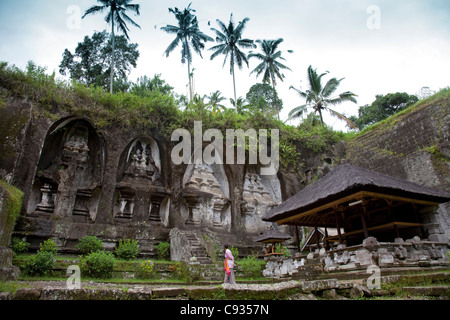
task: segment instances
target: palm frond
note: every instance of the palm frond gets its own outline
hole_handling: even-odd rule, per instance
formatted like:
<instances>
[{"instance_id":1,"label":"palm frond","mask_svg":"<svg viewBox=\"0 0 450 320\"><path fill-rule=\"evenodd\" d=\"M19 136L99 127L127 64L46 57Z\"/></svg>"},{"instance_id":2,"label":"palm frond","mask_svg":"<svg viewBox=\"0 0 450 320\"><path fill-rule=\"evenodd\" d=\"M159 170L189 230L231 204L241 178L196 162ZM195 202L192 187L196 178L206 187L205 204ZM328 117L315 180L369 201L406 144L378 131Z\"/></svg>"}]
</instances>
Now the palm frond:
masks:
<instances>
[{"instance_id":1,"label":"palm frond","mask_svg":"<svg viewBox=\"0 0 450 320\"><path fill-rule=\"evenodd\" d=\"M322 91L322 95L327 98L328 97L330 97L337 89L340 83L340 81L335 78L331 78L326 84Z\"/></svg>"},{"instance_id":2,"label":"palm frond","mask_svg":"<svg viewBox=\"0 0 450 320\"><path fill-rule=\"evenodd\" d=\"M107 6L99 6L95 5L97 6L93 6L86 10L83 16L82 15L82 19L86 17L87 15L99 12L103 12L106 8L107 10Z\"/></svg>"},{"instance_id":3,"label":"palm frond","mask_svg":"<svg viewBox=\"0 0 450 320\"><path fill-rule=\"evenodd\" d=\"M352 129L356 129L356 125L349 119L345 116L338 112L329 108L325 108L330 112L330 114L346 122L348 126Z\"/></svg>"},{"instance_id":4,"label":"palm frond","mask_svg":"<svg viewBox=\"0 0 450 320\"><path fill-rule=\"evenodd\" d=\"M308 108L310 106L306 105L304 105L296 107L289 112L288 117L289 120L301 117Z\"/></svg>"}]
</instances>

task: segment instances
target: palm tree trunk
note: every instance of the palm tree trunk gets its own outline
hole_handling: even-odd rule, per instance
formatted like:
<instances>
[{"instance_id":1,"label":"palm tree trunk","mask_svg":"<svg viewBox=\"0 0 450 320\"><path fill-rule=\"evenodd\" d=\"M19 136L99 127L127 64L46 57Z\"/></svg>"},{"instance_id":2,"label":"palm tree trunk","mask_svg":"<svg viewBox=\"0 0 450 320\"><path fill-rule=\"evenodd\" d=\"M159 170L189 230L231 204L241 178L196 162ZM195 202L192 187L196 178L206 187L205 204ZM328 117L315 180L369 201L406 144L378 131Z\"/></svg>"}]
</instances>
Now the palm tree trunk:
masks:
<instances>
[{"instance_id":1,"label":"palm tree trunk","mask_svg":"<svg viewBox=\"0 0 450 320\"><path fill-rule=\"evenodd\" d=\"M232 67L233 83L234 93L234 97L235 111L236 113L238 112L237 105L236 88L235 80L235 76L234 65Z\"/></svg>"},{"instance_id":2,"label":"palm tree trunk","mask_svg":"<svg viewBox=\"0 0 450 320\"><path fill-rule=\"evenodd\" d=\"M319 114L322 127L324 127L324 123L322 113L322 112L320 109L318 110Z\"/></svg>"},{"instance_id":3,"label":"palm tree trunk","mask_svg":"<svg viewBox=\"0 0 450 320\"><path fill-rule=\"evenodd\" d=\"M113 91L113 84L114 74L115 56L115 43L114 24L114 19L110 19L112 20L112 51L111 62L110 81L110 92L112 95Z\"/></svg>"},{"instance_id":4,"label":"palm tree trunk","mask_svg":"<svg viewBox=\"0 0 450 320\"><path fill-rule=\"evenodd\" d=\"M275 103L275 108L276 106L278 120L280 120L280 112L278 102L278 100L275 100L276 96L275 98L275 79L273 73L272 75L272 85L274 97Z\"/></svg>"},{"instance_id":5,"label":"palm tree trunk","mask_svg":"<svg viewBox=\"0 0 450 320\"><path fill-rule=\"evenodd\" d=\"M192 83L191 78L191 76L190 63L188 59L188 69L189 85L189 94L190 98L189 101L192 101L193 97Z\"/></svg>"}]
</instances>

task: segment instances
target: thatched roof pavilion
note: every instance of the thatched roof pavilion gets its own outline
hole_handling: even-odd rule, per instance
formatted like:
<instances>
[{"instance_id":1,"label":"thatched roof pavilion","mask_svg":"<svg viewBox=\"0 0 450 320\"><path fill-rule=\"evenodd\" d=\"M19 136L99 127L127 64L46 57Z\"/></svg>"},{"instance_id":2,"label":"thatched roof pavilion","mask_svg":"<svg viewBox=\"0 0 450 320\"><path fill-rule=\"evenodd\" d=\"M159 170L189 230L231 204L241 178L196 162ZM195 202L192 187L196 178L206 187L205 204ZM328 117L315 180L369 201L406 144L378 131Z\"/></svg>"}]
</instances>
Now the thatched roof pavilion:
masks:
<instances>
[{"instance_id":1,"label":"thatched roof pavilion","mask_svg":"<svg viewBox=\"0 0 450 320\"><path fill-rule=\"evenodd\" d=\"M272 228L267 231L259 236L254 240L255 242L266 243L270 243L283 242L287 240L291 239L291 236L273 228Z\"/></svg>"},{"instance_id":2,"label":"thatched roof pavilion","mask_svg":"<svg viewBox=\"0 0 450 320\"><path fill-rule=\"evenodd\" d=\"M266 214L263 218L264 221L275 222L280 225L306 226L344 229L346 234L336 236L341 243L345 239L360 239L365 238L371 233L376 233L389 238L398 237L400 228L419 228L423 226L419 215L425 208L434 207L441 203L450 201L450 193L428 187L348 164L342 164L320 179L285 201ZM388 233L393 230L397 234Z\"/></svg>"},{"instance_id":3,"label":"thatched roof pavilion","mask_svg":"<svg viewBox=\"0 0 450 320\"><path fill-rule=\"evenodd\" d=\"M291 236L284 233L271 227L269 230L259 236L253 241L258 242L259 242L264 244L266 248L266 256L275 255L283 255L281 245L278 252L277 251L276 244L279 244L288 240L291 239Z\"/></svg>"}]
</instances>

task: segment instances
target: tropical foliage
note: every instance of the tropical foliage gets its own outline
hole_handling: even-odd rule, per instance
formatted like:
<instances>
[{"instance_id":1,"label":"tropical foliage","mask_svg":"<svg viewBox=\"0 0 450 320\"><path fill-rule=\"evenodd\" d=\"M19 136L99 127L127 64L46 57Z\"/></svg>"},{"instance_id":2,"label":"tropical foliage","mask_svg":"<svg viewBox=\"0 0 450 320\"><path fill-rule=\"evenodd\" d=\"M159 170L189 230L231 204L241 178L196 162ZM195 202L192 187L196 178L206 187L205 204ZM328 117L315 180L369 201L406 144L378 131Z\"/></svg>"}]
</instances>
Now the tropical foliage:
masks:
<instances>
[{"instance_id":1,"label":"tropical foliage","mask_svg":"<svg viewBox=\"0 0 450 320\"><path fill-rule=\"evenodd\" d=\"M110 92L113 93L113 87L115 64L115 25L118 31L119 30L123 32L127 39L129 39L128 33L129 29L128 28L127 23L129 23L136 27L140 28L140 26L127 15L126 11L133 11L136 15L140 15L140 4L130 4L131 0L96 0L102 4L100 5L95 5L90 7L81 18L84 18L88 15L97 13L101 13L106 10L109 10L104 20L109 24L111 24L111 39L112 43L111 60L110 85Z\"/></svg>"},{"instance_id":2,"label":"tropical foliage","mask_svg":"<svg viewBox=\"0 0 450 320\"><path fill-rule=\"evenodd\" d=\"M405 109L419 101L418 97L414 95L410 95L404 92L402 93L399 92L395 93L390 93L386 95L377 95L375 101L370 105L361 106L358 111L358 117L352 117L351 119L360 130L370 125L374 124L383 120Z\"/></svg>"},{"instance_id":3,"label":"tropical foliage","mask_svg":"<svg viewBox=\"0 0 450 320\"><path fill-rule=\"evenodd\" d=\"M337 105L347 101L356 103L355 94L349 91L341 93L335 97L333 95L344 78L340 79L333 78L327 81L324 87L321 80L328 72L323 73L319 75L316 70L309 66L307 73L308 83L309 88L305 91L302 91L291 86L290 88L295 90L301 98L306 99L306 104L300 106L293 109L289 114L290 119L301 117L308 108L312 108L319 115L322 126L324 126L323 115L323 111L327 110L332 115L346 122L349 127L353 129L357 126L349 119L342 114L330 108L329 105Z\"/></svg>"},{"instance_id":4,"label":"tropical foliage","mask_svg":"<svg viewBox=\"0 0 450 320\"><path fill-rule=\"evenodd\" d=\"M256 53L252 52L247 56L250 58L254 58L262 62L250 73L255 73L258 78L262 73L263 77L263 83L271 83L275 89L277 78L282 81L285 77L281 70L291 70L290 68L278 61L286 59L282 57L282 51L277 50L279 45L284 41L282 38L280 38L276 40L258 40L256 41L260 46L262 53ZM292 53L292 50L288 50L288 52Z\"/></svg>"},{"instance_id":5,"label":"tropical foliage","mask_svg":"<svg viewBox=\"0 0 450 320\"><path fill-rule=\"evenodd\" d=\"M244 29L250 18L244 18L236 27L231 13L229 24L227 25L218 19L216 21L220 29L212 28L210 29L216 33L216 42L219 43L208 50L214 51L210 58L212 60L220 55L225 55L224 64L225 66L228 56L230 60L230 73L233 77L234 98L236 113L237 111L237 97L236 92L235 69L236 64L240 70L245 62L248 68L248 56L240 49L248 49L256 47L253 40L242 38Z\"/></svg>"},{"instance_id":6,"label":"tropical foliage","mask_svg":"<svg viewBox=\"0 0 450 320\"><path fill-rule=\"evenodd\" d=\"M166 58L181 42L182 49L181 50L181 60L182 64L187 62L188 66L189 88L190 100L192 100L194 95L192 84L192 75L191 71L192 55L192 49L202 57L201 52L205 47L205 42L209 41L213 41L213 39L200 31L197 17L191 12L195 12L195 10L190 8L190 3L188 7L181 11L177 8L169 8L169 12L174 14L178 24L177 26L173 25L168 25L160 29L166 32L177 36L175 38L170 44L165 51Z\"/></svg>"},{"instance_id":7,"label":"tropical foliage","mask_svg":"<svg viewBox=\"0 0 450 320\"><path fill-rule=\"evenodd\" d=\"M96 32L90 37L86 36L82 42L78 43L74 54L67 49L64 52L59 71L63 75L68 75L71 79L87 85L93 85L101 87L107 90L110 83L111 67L112 69L111 60L105 59L112 55L112 43L110 34L105 31L101 32ZM115 36L115 40L116 50L115 55L114 74L117 74L120 78L113 81L113 92L128 90L127 81L127 77L132 67L136 68L139 53L137 44L129 43L126 37L122 36Z\"/></svg>"}]
</instances>

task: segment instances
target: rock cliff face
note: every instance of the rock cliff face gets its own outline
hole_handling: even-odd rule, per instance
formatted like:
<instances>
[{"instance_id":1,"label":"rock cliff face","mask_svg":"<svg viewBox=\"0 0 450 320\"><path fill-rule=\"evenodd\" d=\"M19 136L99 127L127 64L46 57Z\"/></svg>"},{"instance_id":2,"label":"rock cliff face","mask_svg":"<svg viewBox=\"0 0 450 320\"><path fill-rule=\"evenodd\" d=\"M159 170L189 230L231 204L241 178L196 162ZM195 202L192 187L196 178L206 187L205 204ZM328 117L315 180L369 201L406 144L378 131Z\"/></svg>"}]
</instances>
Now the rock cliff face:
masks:
<instances>
[{"instance_id":1,"label":"rock cliff face","mask_svg":"<svg viewBox=\"0 0 450 320\"><path fill-rule=\"evenodd\" d=\"M162 241L168 241L170 230L174 228L189 229L209 229L236 235L245 248L256 246L251 237L265 231L269 224L260 220L266 211L281 202L284 197L278 176L260 176L254 167L250 168L245 165L199 164L174 164L171 159L172 144L163 139L155 130L140 130L115 124L97 129L88 117L82 117L56 112L50 116L43 116L29 101L10 97L6 104L0 111L0 118L9 120L1 122L4 135L2 149L6 149L0 156L0 178L19 187L24 193L22 214L15 227L15 235L26 239L31 244L30 249L36 249L43 240L51 237L64 252L74 252L78 239L86 235L95 235L102 239L105 246L111 248L122 238L133 238L139 241L143 254L154 255L154 245Z\"/></svg>"},{"instance_id":2,"label":"rock cliff face","mask_svg":"<svg viewBox=\"0 0 450 320\"><path fill-rule=\"evenodd\" d=\"M0 177L24 191L22 214L15 227L15 234L24 238L31 243L31 249L38 248L40 242L48 238L54 239L63 251L72 252L79 238L85 235L95 235L102 239L106 247L113 248L120 238L133 238L139 241L144 254L154 255L154 244L169 240L169 232L175 228L205 230L233 235L246 250L255 245L253 237L265 231L270 225L260 219L266 211L285 200L328 172L343 159L354 164L416 182L450 191L449 165L450 151L449 136L450 130L449 101L443 101L430 105L424 105L366 133L358 136L347 144L343 142L338 143L322 154L314 154L298 144L297 149L302 155L298 163L299 170L280 169L275 176L261 176L253 166L241 165L174 164L171 160L172 143L164 140L156 130L125 127L115 124L97 129L88 117L76 116L57 111L50 116L43 116L27 99L9 98L0 109L1 150L0 155ZM282 230L295 235L294 231L286 227Z\"/></svg>"},{"instance_id":3,"label":"rock cliff face","mask_svg":"<svg viewBox=\"0 0 450 320\"><path fill-rule=\"evenodd\" d=\"M441 99L430 103L424 103L392 118L380 124L368 132L361 134L348 143L346 153L346 160L353 164L430 187L434 187L450 191L450 101L446 99Z\"/></svg>"}]
</instances>

